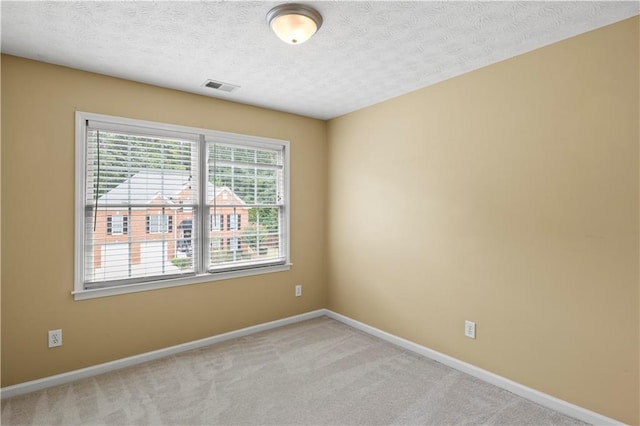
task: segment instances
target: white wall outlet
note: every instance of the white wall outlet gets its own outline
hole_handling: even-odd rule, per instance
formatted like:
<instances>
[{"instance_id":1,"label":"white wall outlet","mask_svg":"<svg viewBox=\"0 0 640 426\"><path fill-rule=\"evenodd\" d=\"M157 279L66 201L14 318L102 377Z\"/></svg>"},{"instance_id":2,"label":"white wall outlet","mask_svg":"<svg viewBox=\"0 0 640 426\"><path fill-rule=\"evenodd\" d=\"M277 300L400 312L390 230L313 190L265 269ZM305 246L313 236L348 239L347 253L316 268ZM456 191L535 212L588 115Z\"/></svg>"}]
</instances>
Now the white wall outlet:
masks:
<instances>
[{"instance_id":1,"label":"white wall outlet","mask_svg":"<svg viewBox=\"0 0 640 426\"><path fill-rule=\"evenodd\" d=\"M302 296L302 285L296 285L295 288L295 296L298 297Z\"/></svg>"},{"instance_id":2,"label":"white wall outlet","mask_svg":"<svg viewBox=\"0 0 640 426\"><path fill-rule=\"evenodd\" d=\"M55 347L62 346L62 332L61 328L56 330L49 330L48 333L48 347L51 348Z\"/></svg>"},{"instance_id":3,"label":"white wall outlet","mask_svg":"<svg viewBox=\"0 0 640 426\"><path fill-rule=\"evenodd\" d=\"M475 322L465 320L465 336L475 340L476 337L476 326Z\"/></svg>"}]
</instances>

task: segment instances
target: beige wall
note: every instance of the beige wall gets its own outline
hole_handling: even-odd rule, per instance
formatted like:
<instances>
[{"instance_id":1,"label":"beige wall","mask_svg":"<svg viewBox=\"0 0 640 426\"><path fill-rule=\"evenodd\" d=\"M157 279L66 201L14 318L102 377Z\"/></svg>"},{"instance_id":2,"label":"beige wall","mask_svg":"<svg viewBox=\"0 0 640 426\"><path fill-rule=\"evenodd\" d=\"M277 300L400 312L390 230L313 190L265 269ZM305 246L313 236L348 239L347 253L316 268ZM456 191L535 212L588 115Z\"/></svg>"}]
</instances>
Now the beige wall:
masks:
<instances>
[{"instance_id":1,"label":"beige wall","mask_svg":"<svg viewBox=\"0 0 640 426\"><path fill-rule=\"evenodd\" d=\"M329 121L329 308L336 311L578 405L628 423L638 424L639 244L638 18L635 18L579 36L336 119ZM477 340L463 337L464 319L477 321Z\"/></svg>"},{"instance_id":2,"label":"beige wall","mask_svg":"<svg viewBox=\"0 0 640 426\"><path fill-rule=\"evenodd\" d=\"M2 387L205 337L232 330L326 307L325 258L326 150L325 122L257 108L7 56L2 56L2 264ZM291 255L294 267L287 272L73 302L74 162L74 110L114 115L289 140L291 144ZM47 350L47 329L63 328L64 346ZM294 298L294 284L304 284L304 297Z\"/></svg>"}]
</instances>

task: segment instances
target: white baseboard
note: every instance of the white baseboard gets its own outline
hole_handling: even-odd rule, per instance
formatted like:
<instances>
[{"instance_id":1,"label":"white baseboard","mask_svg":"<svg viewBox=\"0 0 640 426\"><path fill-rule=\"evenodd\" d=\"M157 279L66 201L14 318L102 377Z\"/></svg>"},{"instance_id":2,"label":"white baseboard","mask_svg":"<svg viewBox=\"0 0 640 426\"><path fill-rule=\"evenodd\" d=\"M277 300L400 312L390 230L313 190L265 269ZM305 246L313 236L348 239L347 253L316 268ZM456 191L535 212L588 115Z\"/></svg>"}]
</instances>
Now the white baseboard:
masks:
<instances>
[{"instance_id":1,"label":"white baseboard","mask_svg":"<svg viewBox=\"0 0 640 426\"><path fill-rule=\"evenodd\" d=\"M455 369L475 377L548 408L593 425L619 425L623 423L544 393L528 387L473 365L391 334L332 311L326 310L325 315L352 327L413 352L434 360Z\"/></svg>"},{"instance_id":2,"label":"white baseboard","mask_svg":"<svg viewBox=\"0 0 640 426\"><path fill-rule=\"evenodd\" d=\"M101 364L7 387L0 389L0 397L4 399L120 369L232 339L323 316L329 317L366 333L480 379L541 405L593 425L620 425L620 422L520 384L488 371L368 325L327 309L321 309L306 313L233 331L226 333Z\"/></svg>"},{"instance_id":3,"label":"white baseboard","mask_svg":"<svg viewBox=\"0 0 640 426\"><path fill-rule=\"evenodd\" d=\"M327 314L325 309L318 310L282 319L253 326L206 338L137 355L89 367L10 386L0 389L0 397L3 399L39 390L120 369L187 351L203 347L228 340L245 336L322 316Z\"/></svg>"}]
</instances>

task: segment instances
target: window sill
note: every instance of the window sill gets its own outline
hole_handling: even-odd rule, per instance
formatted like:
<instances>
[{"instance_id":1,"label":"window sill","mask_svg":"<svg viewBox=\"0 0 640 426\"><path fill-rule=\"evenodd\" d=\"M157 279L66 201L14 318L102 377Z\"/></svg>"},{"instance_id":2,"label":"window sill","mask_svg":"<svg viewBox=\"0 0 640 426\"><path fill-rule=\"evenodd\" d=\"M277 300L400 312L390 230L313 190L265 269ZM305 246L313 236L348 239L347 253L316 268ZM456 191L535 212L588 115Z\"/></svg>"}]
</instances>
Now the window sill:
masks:
<instances>
[{"instance_id":1,"label":"window sill","mask_svg":"<svg viewBox=\"0 0 640 426\"><path fill-rule=\"evenodd\" d=\"M184 278L180 278L133 284L98 289L74 291L72 293L75 301L139 292L195 284L217 281L264 274L268 273L281 272L290 270L292 264L277 265L251 269L214 273L208 273Z\"/></svg>"}]
</instances>

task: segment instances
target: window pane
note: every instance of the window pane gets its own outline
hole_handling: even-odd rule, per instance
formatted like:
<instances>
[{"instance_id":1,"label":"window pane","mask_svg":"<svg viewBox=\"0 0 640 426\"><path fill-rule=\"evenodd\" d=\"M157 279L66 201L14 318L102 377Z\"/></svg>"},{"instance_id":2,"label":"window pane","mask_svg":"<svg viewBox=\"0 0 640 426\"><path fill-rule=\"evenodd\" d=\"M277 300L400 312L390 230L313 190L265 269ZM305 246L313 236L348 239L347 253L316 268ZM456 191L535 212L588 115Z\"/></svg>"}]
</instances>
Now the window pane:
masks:
<instances>
[{"instance_id":1,"label":"window pane","mask_svg":"<svg viewBox=\"0 0 640 426\"><path fill-rule=\"evenodd\" d=\"M226 187L244 202L248 204L279 204L283 202L284 182L281 151L238 148L223 145L211 144L208 151L208 158L210 182L219 187Z\"/></svg>"},{"instance_id":2,"label":"window pane","mask_svg":"<svg viewBox=\"0 0 640 426\"><path fill-rule=\"evenodd\" d=\"M197 179L197 142L193 141L87 128L86 194L85 267L85 289L109 285L108 281L135 280L157 277L190 274L194 272L191 232L184 224L193 222L195 208L198 202Z\"/></svg>"},{"instance_id":3,"label":"window pane","mask_svg":"<svg viewBox=\"0 0 640 426\"><path fill-rule=\"evenodd\" d=\"M210 259L212 267L231 264L235 262L244 262L277 260L284 256L280 241L280 208L236 208L237 215L232 213L225 215L231 218L240 225L240 229L234 228L230 229L214 230L210 231L210 242L216 242L210 244ZM216 211L232 211L232 209L217 206ZM215 210L211 206L210 211Z\"/></svg>"},{"instance_id":4,"label":"window pane","mask_svg":"<svg viewBox=\"0 0 640 426\"><path fill-rule=\"evenodd\" d=\"M272 150L235 147L210 143L208 147L208 173L207 180L210 184L208 201L211 214L222 214L225 224L219 229L212 229L209 237L210 241L222 241L222 245L210 244L210 267L214 268L282 260L285 256L285 250L282 246L281 223L283 212L284 171L281 166L283 162L281 150Z\"/></svg>"},{"instance_id":5,"label":"window pane","mask_svg":"<svg viewBox=\"0 0 640 426\"><path fill-rule=\"evenodd\" d=\"M280 208L254 208L249 211L249 224L243 232L243 239L252 255L258 257L277 258L283 256L282 248L280 244Z\"/></svg>"}]
</instances>

